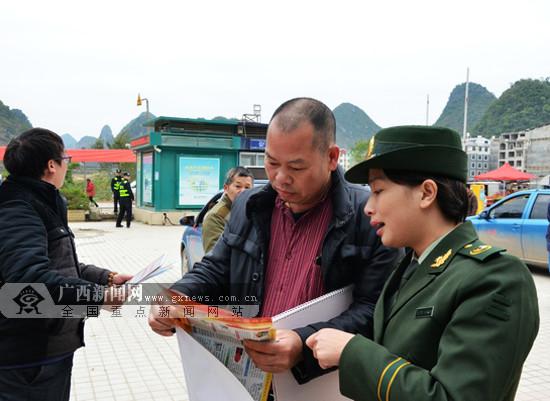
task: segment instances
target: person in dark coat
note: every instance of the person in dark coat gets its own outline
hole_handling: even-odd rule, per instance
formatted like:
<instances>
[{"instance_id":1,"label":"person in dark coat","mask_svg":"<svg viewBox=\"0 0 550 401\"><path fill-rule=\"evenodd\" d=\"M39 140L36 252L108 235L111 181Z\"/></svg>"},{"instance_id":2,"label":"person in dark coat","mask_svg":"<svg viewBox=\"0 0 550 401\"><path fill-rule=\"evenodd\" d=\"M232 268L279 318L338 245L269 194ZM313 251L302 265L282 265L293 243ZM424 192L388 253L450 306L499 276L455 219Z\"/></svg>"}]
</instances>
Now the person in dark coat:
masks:
<instances>
[{"instance_id":1,"label":"person in dark coat","mask_svg":"<svg viewBox=\"0 0 550 401\"><path fill-rule=\"evenodd\" d=\"M531 349L539 328L538 300L531 273L522 262L502 249L480 241L471 222L465 222L468 206L466 187L467 159L457 132L446 128L419 126L389 127L380 131L371 140L366 160L346 172L349 181L369 184L373 193L364 209L385 246L401 246L411 249L386 283L375 309L373 339L333 329L324 329L308 338L307 343L323 368L339 367L340 392L353 400L448 401L452 400L485 401L513 401L519 383L523 364Z\"/></svg>"},{"instance_id":2,"label":"person in dark coat","mask_svg":"<svg viewBox=\"0 0 550 401\"><path fill-rule=\"evenodd\" d=\"M246 350L258 367L267 372L282 372L290 369L299 383L304 383L324 373L304 343L311 334L324 327L334 327L371 337L373 309L384 282L400 255L399 251L382 245L363 210L370 193L365 187L350 184L344 180L342 168L338 166L339 149L335 142L335 120L332 111L321 102L308 98L296 98L283 103L275 112L268 127L265 157L265 166L270 184L241 192L232 206L230 220L212 250L188 273L174 285L174 289L188 296L207 295L214 299L228 295L234 296L243 304L248 299L259 300L243 315L269 317L349 284L354 284L353 302L347 310L332 319L292 330L277 330L275 342L245 342ZM149 319L150 327L160 335L172 335L173 321L159 316L159 306L153 306Z\"/></svg>"},{"instance_id":3,"label":"person in dark coat","mask_svg":"<svg viewBox=\"0 0 550 401\"><path fill-rule=\"evenodd\" d=\"M112 286L124 283L132 277L78 262L73 234L67 222L66 202L60 193L71 157L65 154L63 142L59 135L46 129L34 128L10 140L4 155L4 164L10 175L0 187L0 400L50 401L69 400L73 353L83 345L84 319L59 313L65 304L64 312L71 312L71 305L82 305L88 315L88 307L97 308L114 299Z\"/></svg>"}]
</instances>

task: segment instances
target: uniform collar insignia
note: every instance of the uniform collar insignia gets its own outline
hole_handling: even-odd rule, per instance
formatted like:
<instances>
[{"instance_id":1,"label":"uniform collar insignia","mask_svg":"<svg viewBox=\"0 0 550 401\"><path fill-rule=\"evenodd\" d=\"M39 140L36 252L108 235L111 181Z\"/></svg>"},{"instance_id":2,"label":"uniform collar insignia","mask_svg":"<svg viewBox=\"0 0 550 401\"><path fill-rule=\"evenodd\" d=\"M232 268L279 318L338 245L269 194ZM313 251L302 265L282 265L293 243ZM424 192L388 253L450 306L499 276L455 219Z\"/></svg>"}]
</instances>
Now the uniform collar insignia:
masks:
<instances>
[{"instance_id":1,"label":"uniform collar insignia","mask_svg":"<svg viewBox=\"0 0 550 401\"><path fill-rule=\"evenodd\" d=\"M449 249L446 253L440 256L436 257L433 264L430 266L433 268L438 268L444 264L451 255L452 253L452 249Z\"/></svg>"},{"instance_id":2,"label":"uniform collar insignia","mask_svg":"<svg viewBox=\"0 0 550 401\"><path fill-rule=\"evenodd\" d=\"M472 255L477 255L485 252L491 249L493 247L490 245L481 245L473 249L469 252L471 256Z\"/></svg>"}]
</instances>

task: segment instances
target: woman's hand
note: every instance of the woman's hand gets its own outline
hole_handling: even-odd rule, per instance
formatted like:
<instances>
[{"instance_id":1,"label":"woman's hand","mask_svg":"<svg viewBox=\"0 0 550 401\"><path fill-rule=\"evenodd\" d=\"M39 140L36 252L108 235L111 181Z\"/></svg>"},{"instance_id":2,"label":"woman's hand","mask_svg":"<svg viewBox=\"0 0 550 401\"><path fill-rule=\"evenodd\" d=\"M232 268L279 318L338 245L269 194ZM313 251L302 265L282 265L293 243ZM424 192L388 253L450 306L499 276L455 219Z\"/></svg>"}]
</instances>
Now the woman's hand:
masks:
<instances>
[{"instance_id":1,"label":"woman's hand","mask_svg":"<svg viewBox=\"0 0 550 401\"><path fill-rule=\"evenodd\" d=\"M315 358L318 359L320 367L324 369L339 365L341 355L343 350L347 344L355 335L343 331L327 328L329 329L322 329L309 337L306 341L306 345L312 350Z\"/></svg>"}]
</instances>

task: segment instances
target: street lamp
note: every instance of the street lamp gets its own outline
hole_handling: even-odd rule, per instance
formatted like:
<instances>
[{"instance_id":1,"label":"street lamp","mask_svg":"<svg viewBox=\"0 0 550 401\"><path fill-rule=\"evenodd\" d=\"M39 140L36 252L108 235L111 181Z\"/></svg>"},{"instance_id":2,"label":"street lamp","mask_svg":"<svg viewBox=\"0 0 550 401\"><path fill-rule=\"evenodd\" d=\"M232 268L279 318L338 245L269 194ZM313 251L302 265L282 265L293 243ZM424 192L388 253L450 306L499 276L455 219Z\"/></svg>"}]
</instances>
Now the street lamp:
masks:
<instances>
[{"instance_id":1,"label":"street lamp","mask_svg":"<svg viewBox=\"0 0 550 401\"><path fill-rule=\"evenodd\" d=\"M149 102L147 98L143 98L143 100L138 92L137 105L137 106L141 106L142 105L142 101L145 101L146 103L146 111L148 118L149 116Z\"/></svg>"}]
</instances>

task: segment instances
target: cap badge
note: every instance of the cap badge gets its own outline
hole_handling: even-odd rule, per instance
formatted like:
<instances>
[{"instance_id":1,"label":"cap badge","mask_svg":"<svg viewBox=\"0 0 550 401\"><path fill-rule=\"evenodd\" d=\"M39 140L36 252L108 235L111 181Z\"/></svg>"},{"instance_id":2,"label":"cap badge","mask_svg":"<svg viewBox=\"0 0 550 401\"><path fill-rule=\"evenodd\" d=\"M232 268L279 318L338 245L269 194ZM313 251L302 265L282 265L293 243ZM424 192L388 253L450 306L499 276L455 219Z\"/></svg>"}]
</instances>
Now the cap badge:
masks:
<instances>
[{"instance_id":1,"label":"cap badge","mask_svg":"<svg viewBox=\"0 0 550 401\"><path fill-rule=\"evenodd\" d=\"M370 140L369 140L367 153L366 158L367 159L369 159L375 156L375 155L373 154L374 150L375 139L373 135Z\"/></svg>"}]
</instances>

